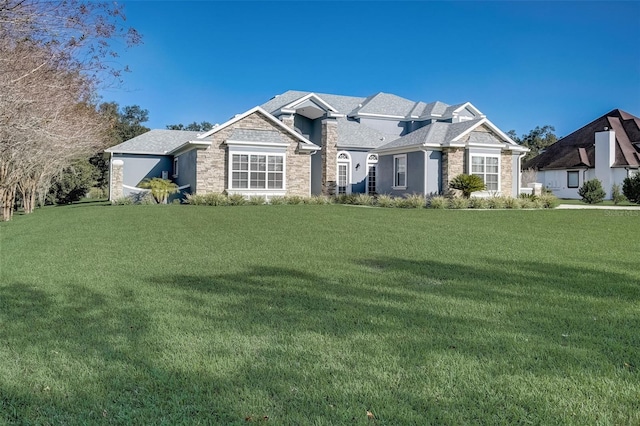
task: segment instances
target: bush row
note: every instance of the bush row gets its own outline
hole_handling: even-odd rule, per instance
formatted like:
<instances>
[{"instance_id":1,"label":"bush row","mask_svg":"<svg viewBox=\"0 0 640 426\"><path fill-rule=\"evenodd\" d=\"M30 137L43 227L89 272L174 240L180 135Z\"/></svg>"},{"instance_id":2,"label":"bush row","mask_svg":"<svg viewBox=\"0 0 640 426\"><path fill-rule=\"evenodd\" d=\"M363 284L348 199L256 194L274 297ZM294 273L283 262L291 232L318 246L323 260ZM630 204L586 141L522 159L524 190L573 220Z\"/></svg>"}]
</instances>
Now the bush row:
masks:
<instances>
[{"instance_id":1,"label":"bush row","mask_svg":"<svg viewBox=\"0 0 640 426\"><path fill-rule=\"evenodd\" d=\"M538 196L524 195L518 198L499 196L484 198L468 198L438 196L428 197L417 194L408 194L403 197L395 197L388 195L381 195L373 196L366 194L342 194L334 197L320 196L303 197L299 196L274 196L268 200L262 196L254 196L247 198L239 194L226 195L219 193L211 193L203 195L187 194L184 200L185 204L216 206L251 205L261 205L265 204L280 205L311 204L315 205L330 204L343 204L391 208L422 208L445 209L534 209L553 208L558 205L558 200L554 195L546 194Z\"/></svg>"}]
</instances>

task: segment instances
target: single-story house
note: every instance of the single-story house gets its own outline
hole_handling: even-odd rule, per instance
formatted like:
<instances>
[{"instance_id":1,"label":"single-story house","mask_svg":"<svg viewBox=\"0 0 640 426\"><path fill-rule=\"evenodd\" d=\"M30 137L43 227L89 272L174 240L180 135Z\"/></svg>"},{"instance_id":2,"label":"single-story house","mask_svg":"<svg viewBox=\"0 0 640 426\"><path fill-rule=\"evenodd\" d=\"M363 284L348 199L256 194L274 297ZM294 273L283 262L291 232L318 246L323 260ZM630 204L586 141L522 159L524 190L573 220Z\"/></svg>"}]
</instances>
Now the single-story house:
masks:
<instances>
[{"instance_id":1,"label":"single-story house","mask_svg":"<svg viewBox=\"0 0 640 426\"><path fill-rule=\"evenodd\" d=\"M493 124L470 102L450 106L441 102L415 102L392 94L380 93L367 97L356 97L308 92L288 91L202 134L167 130L154 130L106 150L112 155L111 200L139 190L138 185L143 178L156 177L172 178L185 193L223 192L265 196L362 193L403 195L413 193L429 195L447 192L450 179L463 172L482 176L488 189L480 195L498 194L518 196L520 161L527 149L517 144Z\"/></svg>"},{"instance_id":2,"label":"single-story house","mask_svg":"<svg viewBox=\"0 0 640 426\"><path fill-rule=\"evenodd\" d=\"M640 118L618 109L614 109L551 145L542 153L523 164L523 170L531 169L537 171L537 180L560 198L579 199L578 190L586 181L596 178L601 181L607 198L611 198L611 189L614 184L621 185L624 179L638 172L640 165Z\"/></svg>"}]
</instances>

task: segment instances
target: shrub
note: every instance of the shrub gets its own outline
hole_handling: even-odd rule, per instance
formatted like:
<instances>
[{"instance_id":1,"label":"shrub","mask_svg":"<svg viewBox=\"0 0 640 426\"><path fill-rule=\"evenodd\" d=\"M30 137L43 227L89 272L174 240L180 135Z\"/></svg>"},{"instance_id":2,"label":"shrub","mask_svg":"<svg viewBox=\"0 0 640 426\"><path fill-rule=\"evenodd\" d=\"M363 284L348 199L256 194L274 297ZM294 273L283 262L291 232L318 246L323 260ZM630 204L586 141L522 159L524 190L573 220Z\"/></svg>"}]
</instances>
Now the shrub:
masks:
<instances>
[{"instance_id":1,"label":"shrub","mask_svg":"<svg viewBox=\"0 0 640 426\"><path fill-rule=\"evenodd\" d=\"M243 194L232 194L227 197L227 204L231 206L237 206L244 205L246 204L246 200Z\"/></svg>"},{"instance_id":2,"label":"shrub","mask_svg":"<svg viewBox=\"0 0 640 426\"><path fill-rule=\"evenodd\" d=\"M88 193L86 194L88 198L95 199L103 199L107 197L107 193L106 189L99 187L93 187L91 188L90 188Z\"/></svg>"},{"instance_id":3,"label":"shrub","mask_svg":"<svg viewBox=\"0 0 640 426\"><path fill-rule=\"evenodd\" d=\"M206 203L205 197L203 195L186 193L185 196L184 200L186 204L193 205L205 205Z\"/></svg>"},{"instance_id":4,"label":"shrub","mask_svg":"<svg viewBox=\"0 0 640 426\"><path fill-rule=\"evenodd\" d=\"M595 178L585 182L578 190L578 194L582 197L582 201L589 204L594 204L602 202L606 194L602 187L601 181Z\"/></svg>"},{"instance_id":5,"label":"shrub","mask_svg":"<svg viewBox=\"0 0 640 426\"><path fill-rule=\"evenodd\" d=\"M250 196L248 200L247 199L247 204L252 205L262 205L266 203L266 198L263 196Z\"/></svg>"},{"instance_id":6,"label":"shrub","mask_svg":"<svg viewBox=\"0 0 640 426\"><path fill-rule=\"evenodd\" d=\"M295 205L300 204L302 204L304 200L303 197L295 195L291 195L293 196L285 196L285 204Z\"/></svg>"},{"instance_id":7,"label":"shrub","mask_svg":"<svg viewBox=\"0 0 640 426\"><path fill-rule=\"evenodd\" d=\"M390 195L382 194L383 195L378 195L377 202L378 206L387 208L396 206L396 202L394 198Z\"/></svg>"},{"instance_id":8,"label":"shrub","mask_svg":"<svg viewBox=\"0 0 640 426\"><path fill-rule=\"evenodd\" d=\"M158 203L152 194L148 192L144 192L146 193L141 193L136 196L134 200L134 204L147 205L154 205L158 204Z\"/></svg>"},{"instance_id":9,"label":"shrub","mask_svg":"<svg viewBox=\"0 0 640 426\"><path fill-rule=\"evenodd\" d=\"M462 191L464 197L469 199L472 192L481 191L485 189L486 187L482 179L478 176L474 175L460 174L452 179L449 185L450 188Z\"/></svg>"},{"instance_id":10,"label":"shrub","mask_svg":"<svg viewBox=\"0 0 640 426\"><path fill-rule=\"evenodd\" d=\"M429 199L428 204L428 208L437 209L445 209L447 208L449 204L449 200L447 197L441 196L434 196Z\"/></svg>"},{"instance_id":11,"label":"shrub","mask_svg":"<svg viewBox=\"0 0 640 426\"><path fill-rule=\"evenodd\" d=\"M613 184L611 190L612 200L616 206L617 205L626 200L626 198L621 191L621 187L617 184Z\"/></svg>"},{"instance_id":12,"label":"shrub","mask_svg":"<svg viewBox=\"0 0 640 426\"><path fill-rule=\"evenodd\" d=\"M179 192L178 186L174 183L169 180L165 179L157 178L153 178L149 179L145 179L139 184L139 188L150 189L151 193L157 202L161 204L166 204L169 195Z\"/></svg>"},{"instance_id":13,"label":"shrub","mask_svg":"<svg viewBox=\"0 0 640 426\"><path fill-rule=\"evenodd\" d=\"M469 199L469 207L473 209L485 209L489 208L489 203L487 198L478 197L474 197Z\"/></svg>"},{"instance_id":14,"label":"shrub","mask_svg":"<svg viewBox=\"0 0 640 426\"><path fill-rule=\"evenodd\" d=\"M519 207L525 209L529 209L536 208L536 203L537 197L520 197L516 199L519 203Z\"/></svg>"},{"instance_id":15,"label":"shrub","mask_svg":"<svg viewBox=\"0 0 640 426\"><path fill-rule=\"evenodd\" d=\"M120 197L120 198L113 200L112 203L114 205L130 205L134 204L133 199L130 197Z\"/></svg>"},{"instance_id":16,"label":"shrub","mask_svg":"<svg viewBox=\"0 0 640 426\"><path fill-rule=\"evenodd\" d=\"M368 194L361 193L356 195L354 202L354 204L358 205L369 206L373 206L375 203L375 198L372 196Z\"/></svg>"},{"instance_id":17,"label":"shrub","mask_svg":"<svg viewBox=\"0 0 640 426\"><path fill-rule=\"evenodd\" d=\"M520 204L519 199L510 197L504 197L504 207L508 209L518 209L520 208Z\"/></svg>"},{"instance_id":18,"label":"shrub","mask_svg":"<svg viewBox=\"0 0 640 426\"><path fill-rule=\"evenodd\" d=\"M559 201L557 197L551 193L543 193L543 194L539 196L539 200L541 203L543 208L551 209L556 207L559 205Z\"/></svg>"},{"instance_id":19,"label":"shrub","mask_svg":"<svg viewBox=\"0 0 640 426\"><path fill-rule=\"evenodd\" d=\"M313 195L315 196L311 196L308 200L308 204L317 205L331 204L334 200L330 197L322 195Z\"/></svg>"},{"instance_id":20,"label":"shrub","mask_svg":"<svg viewBox=\"0 0 640 426\"><path fill-rule=\"evenodd\" d=\"M637 171L633 176L625 178L623 182L622 190L625 197L631 202L640 204L640 171Z\"/></svg>"},{"instance_id":21,"label":"shrub","mask_svg":"<svg viewBox=\"0 0 640 426\"><path fill-rule=\"evenodd\" d=\"M177 205L181 204L181 200L177 198L175 199L173 199L171 203L171 204L176 205Z\"/></svg>"},{"instance_id":22,"label":"shrub","mask_svg":"<svg viewBox=\"0 0 640 426\"><path fill-rule=\"evenodd\" d=\"M422 208L426 207L426 198L421 194L417 194L405 194L405 198L399 199L398 207L409 208Z\"/></svg>"},{"instance_id":23,"label":"shrub","mask_svg":"<svg viewBox=\"0 0 640 426\"><path fill-rule=\"evenodd\" d=\"M209 193L204 195L204 197L205 205L214 206L225 206L229 204L228 199L228 198L225 194L219 193Z\"/></svg>"},{"instance_id":24,"label":"shrub","mask_svg":"<svg viewBox=\"0 0 640 426\"><path fill-rule=\"evenodd\" d=\"M469 199L462 197L457 197L455 198L451 198L449 201L449 207L452 209L465 209L469 207Z\"/></svg>"},{"instance_id":25,"label":"shrub","mask_svg":"<svg viewBox=\"0 0 640 426\"><path fill-rule=\"evenodd\" d=\"M493 196L487 199L488 208L492 209L502 209L506 207L506 202L504 197L500 196Z\"/></svg>"},{"instance_id":26,"label":"shrub","mask_svg":"<svg viewBox=\"0 0 640 426\"><path fill-rule=\"evenodd\" d=\"M287 200L282 196L271 196L269 200L269 204L274 205L283 205L287 204Z\"/></svg>"}]
</instances>

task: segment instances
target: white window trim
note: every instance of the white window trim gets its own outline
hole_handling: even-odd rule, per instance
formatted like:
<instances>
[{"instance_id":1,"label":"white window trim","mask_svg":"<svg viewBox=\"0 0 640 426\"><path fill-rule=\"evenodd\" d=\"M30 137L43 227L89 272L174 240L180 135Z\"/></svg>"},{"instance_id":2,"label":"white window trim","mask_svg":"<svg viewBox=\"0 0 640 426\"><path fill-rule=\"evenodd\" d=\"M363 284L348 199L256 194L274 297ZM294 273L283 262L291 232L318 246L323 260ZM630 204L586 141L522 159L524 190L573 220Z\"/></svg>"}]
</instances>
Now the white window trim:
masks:
<instances>
[{"instance_id":1,"label":"white window trim","mask_svg":"<svg viewBox=\"0 0 640 426\"><path fill-rule=\"evenodd\" d=\"M352 162L351 155L346 151L340 151L337 153L336 176L336 193L338 193L338 186L339 166L342 164L347 166L347 177L346 188L345 193L350 195L352 187ZM347 156L347 159L340 159L340 156L344 154Z\"/></svg>"},{"instance_id":2,"label":"white window trim","mask_svg":"<svg viewBox=\"0 0 640 426\"><path fill-rule=\"evenodd\" d=\"M580 186L580 171L578 170L567 170L566 177L567 189L578 189ZM571 173L575 173L577 176L577 185L575 186L569 186L569 174Z\"/></svg>"},{"instance_id":3,"label":"white window trim","mask_svg":"<svg viewBox=\"0 0 640 426\"><path fill-rule=\"evenodd\" d=\"M376 154L367 153L366 169L365 182L365 193L368 194L370 193L369 186L369 177L370 167L372 166L376 168L375 176L376 186L376 191L378 184L378 170L377 165L380 157Z\"/></svg>"},{"instance_id":4,"label":"white window trim","mask_svg":"<svg viewBox=\"0 0 640 426\"><path fill-rule=\"evenodd\" d=\"M228 173L227 192L244 194L248 196L253 195L285 195L287 188L287 158L286 153L282 152L249 151L241 151L229 150L228 155L228 163L227 167ZM233 162L233 155L248 155L275 156L282 157L283 161L283 187L278 189L260 188L235 188L232 186L233 178L233 170L232 166ZM248 185L250 185L250 174L249 177L249 181Z\"/></svg>"},{"instance_id":5,"label":"white window trim","mask_svg":"<svg viewBox=\"0 0 640 426\"><path fill-rule=\"evenodd\" d=\"M486 158L497 158L498 162L497 181L497 189L495 190L485 189L485 191L478 191L478 194L499 194L501 191L501 171L502 167L501 162L501 154L489 154L469 153L468 170L469 175L475 174L472 169L473 165L473 157L481 157L485 158L484 165L484 169L483 176L486 176ZM484 177L482 181L486 183Z\"/></svg>"},{"instance_id":6,"label":"white window trim","mask_svg":"<svg viewBox=\"0 0 640 426\"><path fill-rule=\"evenodd\" d=\"M392 189L397 190L406 190L407 188L408 173L407 160L407 154L393 155L393 182ZM405 168L404 177L404 185L397 185L396 179L397 177L396 163L396 159L401 159L399 158L404 158L404 170Z\"/></svg>"}]
</instances>

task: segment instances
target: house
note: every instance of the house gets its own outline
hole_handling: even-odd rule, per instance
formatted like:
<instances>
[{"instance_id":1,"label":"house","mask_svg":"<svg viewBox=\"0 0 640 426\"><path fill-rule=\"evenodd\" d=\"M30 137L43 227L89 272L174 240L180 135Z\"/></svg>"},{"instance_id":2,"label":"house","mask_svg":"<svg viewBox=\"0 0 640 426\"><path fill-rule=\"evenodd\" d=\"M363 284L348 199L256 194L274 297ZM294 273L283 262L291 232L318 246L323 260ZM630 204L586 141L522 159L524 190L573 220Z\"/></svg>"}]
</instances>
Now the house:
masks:
<instances>
[{"instance_id":1,"label":"house","mask_svg":"<svg viewBox=\"0 0 640 426\"><path fill-rule=\"evenodd\" d=\"M578 190L586 181L595 178L600 180L606 193L606 198L610 198L612 185L617 184L621 185L624 179L638 172L640 165L640 118L618 109L615 109L552 144L542 153L523 164L523 170L531 169L537 171L537 180L560 198L579 199Z\"/></svg>"},{"instance_id":2,"label":"house","mask_svg":"<svg viewBox=\"0 0 640 426\"><path fill-rule=\"evenodd\" d=\"M441 102L415 102L392 94L380 93L367 97L356 97L295 91L288 91L200 135L178 131L154 130L106 150L112 154L111 200L138 190L137 185L145 177L170 176L184 192L198 193L215 192L240 193L246 195L292 195L368 193L386 193L400 196L410 193L429 195L446 192L451 179L462 172L482 176L488 190L479 195L501 194L517 196L520 188L519 175L521 157L528 150L518 145L492 123L470 102L450 106Z\"/></svg>"}]
</instances>

